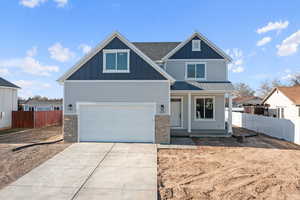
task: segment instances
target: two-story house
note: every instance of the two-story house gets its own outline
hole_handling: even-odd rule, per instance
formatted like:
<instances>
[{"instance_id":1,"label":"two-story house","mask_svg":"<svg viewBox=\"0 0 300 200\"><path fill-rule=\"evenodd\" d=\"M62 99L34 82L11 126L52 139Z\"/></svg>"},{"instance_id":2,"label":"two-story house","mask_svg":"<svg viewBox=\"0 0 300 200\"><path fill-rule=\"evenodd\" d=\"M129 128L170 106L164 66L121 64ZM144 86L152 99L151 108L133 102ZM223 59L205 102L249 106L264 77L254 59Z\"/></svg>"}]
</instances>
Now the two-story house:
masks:
<instances>
[{"instance_id":1,"label":"two-story house","mask_svg":"<svg viewBox=\"0 0 300 200\"><path fill-rule=\"evenodd\" d=\"M66 141L74 142L87 141L122 142L137 142L170 143L170 135L203 136L227 136L231 134L231 94L233 87L228 78L228 64L232 59L219 48L201 34L196 32L184 42L130 42L118 32L114 32L92 50L89 54L85 56L62 76L58 81L64 85L64 137ZM229 98L229 107L228 122L225 121L225 98Z\"/></svg>"}]
</instances>

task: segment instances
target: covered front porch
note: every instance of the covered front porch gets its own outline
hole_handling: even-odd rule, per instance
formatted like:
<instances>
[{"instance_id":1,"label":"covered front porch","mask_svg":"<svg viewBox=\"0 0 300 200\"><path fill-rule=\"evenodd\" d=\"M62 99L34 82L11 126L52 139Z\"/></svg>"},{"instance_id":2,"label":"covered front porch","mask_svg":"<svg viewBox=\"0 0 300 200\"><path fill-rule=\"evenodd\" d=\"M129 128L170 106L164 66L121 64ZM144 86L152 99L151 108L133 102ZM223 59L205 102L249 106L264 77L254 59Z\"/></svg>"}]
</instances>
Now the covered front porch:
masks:
<instances>
[{"instance_id":1,"label":"covered front porch","mask_svg":"<svg viewBox=\"0 0 300 200\"><path fill-rule=\"evenodd\" d=\"M226 137L231 136L232 130L232 101L231 92L232 90L225 87L227 83L218 83L219 88L216 89L216 84L212 83L206 84L207 88L203 89L196 86L199 86L188 82L184 82L180 87L173 87L170 98L171 122L171 136L179 136L202 137ZM228 111L226 111L226 104L228 107ZM215 87L208 87L213 86Z\"/></svg>"}]
</instances>

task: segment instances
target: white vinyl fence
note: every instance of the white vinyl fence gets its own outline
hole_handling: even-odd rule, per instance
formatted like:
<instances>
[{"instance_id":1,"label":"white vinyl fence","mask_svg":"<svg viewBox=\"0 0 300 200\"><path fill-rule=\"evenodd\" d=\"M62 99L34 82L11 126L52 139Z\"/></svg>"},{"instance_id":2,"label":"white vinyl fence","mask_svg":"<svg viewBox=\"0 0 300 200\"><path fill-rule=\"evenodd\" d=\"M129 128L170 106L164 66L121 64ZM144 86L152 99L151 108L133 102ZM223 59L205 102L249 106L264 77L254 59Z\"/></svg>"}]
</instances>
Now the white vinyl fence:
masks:
<instances>
[{"instance_id":1,"label":"white vinyl fence","mask_svg":"<svg viewBox=\"0 0 300 200\"><path fill-rule=\"evenodd\" d=\"M285 119L280 119L276 118L257 115L242 113L236 112L232 112L232 124L236 126L242 127L247 129L263 133L267 135L300 144L300 120L295 120L293 121Z\"/></svg>"}]
</instances>

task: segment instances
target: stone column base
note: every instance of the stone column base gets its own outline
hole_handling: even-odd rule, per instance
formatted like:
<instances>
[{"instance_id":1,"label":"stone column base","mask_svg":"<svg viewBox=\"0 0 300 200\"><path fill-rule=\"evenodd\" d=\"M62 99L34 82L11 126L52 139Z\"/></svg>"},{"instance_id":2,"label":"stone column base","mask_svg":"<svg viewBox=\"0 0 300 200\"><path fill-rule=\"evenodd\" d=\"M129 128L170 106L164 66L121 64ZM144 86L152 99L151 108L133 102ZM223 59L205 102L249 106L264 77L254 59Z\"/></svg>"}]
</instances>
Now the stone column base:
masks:
<instances>
[{"instance_id":1,"label":"stone column base","mask_svg":"<svg viewBox=\"0 0 300 200\"><path fill-rule=\"evenodd\" d=\"M156 115L155 118L155 143L160 144L169 144L170 142L170 116L168 115Z\"/></svg>"},{"instance_id":2,"label":"stone column base","mask_svg":"<svg viewBox=\"0 0 300 200\"><path fill-rule=\"evenodd\" d=\"M64 122L63 126L64 136L64 141L67 142L78 142L78 119L77 115L64 115Z\"/></svg>"}]
</instances>

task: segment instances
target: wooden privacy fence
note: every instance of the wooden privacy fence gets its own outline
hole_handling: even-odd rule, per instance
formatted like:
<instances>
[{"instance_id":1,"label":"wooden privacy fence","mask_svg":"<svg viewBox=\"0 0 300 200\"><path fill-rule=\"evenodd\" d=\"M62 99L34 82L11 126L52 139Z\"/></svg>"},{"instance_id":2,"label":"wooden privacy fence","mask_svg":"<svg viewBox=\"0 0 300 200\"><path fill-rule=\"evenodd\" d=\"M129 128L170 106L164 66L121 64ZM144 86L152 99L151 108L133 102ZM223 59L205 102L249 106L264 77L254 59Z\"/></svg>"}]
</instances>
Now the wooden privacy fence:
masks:
<instances>
[{"instance_id":1,"label":"wooden privacy fence","mask_svg":"<svg viewBox=\"0 0 300 200\"><path fill-rule=\"evenodd\" d=\"M54 110L56 111L13 111L12 114L12 128L39 128L47 126L56 125L61 125L62 123L62 111L58 111Z\"/></svg>"}]
</instances>

